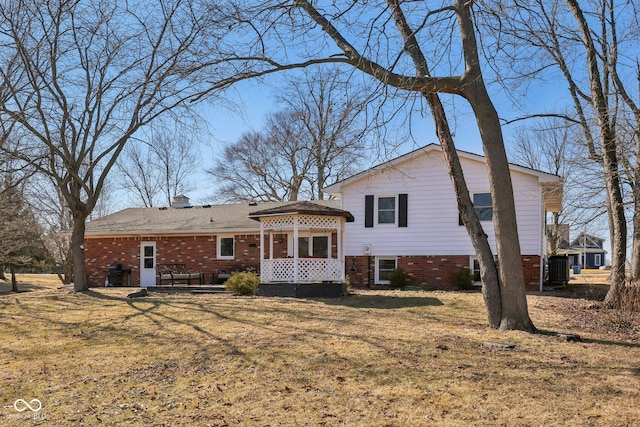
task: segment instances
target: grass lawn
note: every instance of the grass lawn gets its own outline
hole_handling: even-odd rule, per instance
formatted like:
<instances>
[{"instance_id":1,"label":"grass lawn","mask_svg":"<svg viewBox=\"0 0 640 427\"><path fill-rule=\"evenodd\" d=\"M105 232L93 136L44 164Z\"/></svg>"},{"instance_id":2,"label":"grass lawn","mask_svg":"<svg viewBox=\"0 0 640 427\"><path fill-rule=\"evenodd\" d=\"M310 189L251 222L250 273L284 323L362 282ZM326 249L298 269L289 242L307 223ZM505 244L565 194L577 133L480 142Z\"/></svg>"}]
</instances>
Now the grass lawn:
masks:
<instances>
[{"instance_id":1,"label":"grass lawn","mask_svg":"<svg viewBox=\"0 0 640 427\"><path fill-rule=\"evenodd\" d=\"M634 426L640 421L640 321L638 316L596 309L590 300L543 294L529 295L530 314L537 327L545 331L580 334L582 342L568 342L552 335L489 331L480 293L358 291L352 296L331 300L307 300L219 295L160 295L134 299L125 297L134 289L104 288L76 294L57 288L58 283L38 276L19 276L22 294L0 294L0 426L95 426L99 425L170 426L548 426ZM42 410L19 412L14 405L19 398L27 402L39 399ZM487 343L516 344L512 350L490 348Z\"/></svg>"}]
</instances>

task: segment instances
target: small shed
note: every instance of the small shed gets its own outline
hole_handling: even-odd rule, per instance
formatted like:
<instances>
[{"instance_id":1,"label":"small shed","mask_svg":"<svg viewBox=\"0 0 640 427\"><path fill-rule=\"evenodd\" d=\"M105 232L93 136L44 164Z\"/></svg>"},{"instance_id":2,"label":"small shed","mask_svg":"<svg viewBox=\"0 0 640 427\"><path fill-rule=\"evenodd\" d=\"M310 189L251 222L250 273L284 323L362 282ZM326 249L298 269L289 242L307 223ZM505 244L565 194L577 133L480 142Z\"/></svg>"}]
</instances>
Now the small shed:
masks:
<instances>
[{"instance_id":1,"label":"small shed","mask_svg":"<svg viewBox=\"0 0 640 427\"><path fill-rule=\"evenodd\" d=\"M260 222L260 273L261 283L259 289L260 295L321 297L340 296L345 292L344 243L345 222L354 222L354 216L346 211L306 201L302 201L250 213L249 217Z\"/></svg>"}]
</instances>

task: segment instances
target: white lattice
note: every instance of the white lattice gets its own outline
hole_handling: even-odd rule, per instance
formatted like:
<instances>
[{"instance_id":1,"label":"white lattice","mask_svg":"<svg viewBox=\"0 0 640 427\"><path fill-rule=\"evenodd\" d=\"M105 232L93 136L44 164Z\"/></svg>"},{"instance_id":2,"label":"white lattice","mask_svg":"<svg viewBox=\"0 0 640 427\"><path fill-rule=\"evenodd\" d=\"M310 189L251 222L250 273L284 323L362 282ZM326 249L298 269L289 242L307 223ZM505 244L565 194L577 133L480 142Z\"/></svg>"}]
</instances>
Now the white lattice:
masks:
<instances>
[{"instance_id":1,"label":"white lattice","mask_svg":"<svg viewBox=\"0 0 640 427\"><path fill-rule=\"evenodd\" d=\"M292 229L294 225L294 216L289 215L287 216L264 217L260 219L265 229Z\"/></svg>"},{"instance_id":2,"label":"white lattice","mask_svg":"<svg viewBox=\"0 0 640 427\"><path fill-rule=\"evenodd\" d=\"M261 274L261 280L264 282L297 282L302 283L306 282L333 281L340 281L342 277L342 268L340 260L335 259L315 258L301 258L297 260L298 264L298 276L297 281L294 274L295 259L291 258L283 259L267 259L262 261Z\"/></svg>"},{"instance_id":3,"label":"white lattice","mask_svg":"<svg viewBox=\"0 0 640 427\"><path fill-rule=\"evenodd\" d=\"M302 215L298 219L300 227L308 228L321 229L334 229L338 228L339 224L339 217L324 216Z\"/></svg>"},{"instance_id":4,"label":"white lattice","mask_svg":"<svg viewBox=\"0 0 640 427\"><path fill-rule=\"evenodd\" d=\"M297 218L299 227L305 229L334 230L338 229L340 224L340 217L305 215L299 215ZM285 216L264 217L260 219L265 229L273 229L277 230L292 229L294 228L295 218L297 216L291 215L283 215Z\"/></svg>"},{"instance_id":5,"label":"white lattice","mask_svg":"<svg viewBox=\"0 0 640 427\"><path fill-rule=\"evenodd\" d=\"M340 280L340 264L339 260L333 259L303 258L298 259L298 282L312 282L328 280L336 281Z\"/></svg>"},{"instance_id":6,"label":"white lattice","mask_svg":"<svg viewBox=\"0 0 640 427\"><path fill-rule=\"evenodd\" d=\"M264 282L294 282L294 259L268 259L262 261L261 274L261 280Z\"/></svg>"}]
</instances>

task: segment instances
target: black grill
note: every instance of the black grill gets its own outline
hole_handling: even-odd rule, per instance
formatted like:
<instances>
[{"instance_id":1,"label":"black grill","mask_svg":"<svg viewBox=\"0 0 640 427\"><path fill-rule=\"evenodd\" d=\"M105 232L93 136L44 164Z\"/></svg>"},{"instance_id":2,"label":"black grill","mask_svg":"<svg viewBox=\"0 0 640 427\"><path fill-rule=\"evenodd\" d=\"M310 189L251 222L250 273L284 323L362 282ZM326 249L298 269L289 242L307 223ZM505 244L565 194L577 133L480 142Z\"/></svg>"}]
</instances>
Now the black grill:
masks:
<instances>
[{"instance_id":1,"label":"black grill","mask_svg":"<svg viewBox=\"0 0 640 427\"><path fill-rule=\"evenodd\" d=\"M124 274L129 271L122 268L122 264L118 263L114 263L109 267L108 274L108 286L124 286Z\"/></svg>"}]
</instances>

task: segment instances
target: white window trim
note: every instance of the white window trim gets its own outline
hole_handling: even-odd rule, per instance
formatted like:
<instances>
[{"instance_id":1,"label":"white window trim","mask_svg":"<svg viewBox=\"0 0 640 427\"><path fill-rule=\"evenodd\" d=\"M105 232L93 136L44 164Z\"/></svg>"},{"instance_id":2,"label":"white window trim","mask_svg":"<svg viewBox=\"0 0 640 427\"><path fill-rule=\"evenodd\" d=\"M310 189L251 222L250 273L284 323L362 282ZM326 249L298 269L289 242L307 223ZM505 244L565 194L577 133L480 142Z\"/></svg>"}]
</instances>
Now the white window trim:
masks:
<instances>
[{"instance_id":1,"label":"white window trim","mask_svg":"<svg viewBox=\"0 0 640 427\"><path fill-rule=\"evenodd\" d=\"M600 267L602 264L602 258L601 254L594 254L594 267Z\"/></svg>"},{"instance_id":2,"label":"white window trim","mask_svg":"<svg viewBox=\"0 0 640 427\"><path fill-rule=\"evenodd\" d=\"M395 263L395 267L397 270L398 266L398 260L396 256L376 256L375 259L375 284L381 284L383 285L390 284L390 280L381 280L379 277L379 261L382 260L393 260Z\"/></svg>"},{"instance_id":3,"label":"white window trim","mask_svg":"<svg viewBox=\"0 0 640 427\"><path fill-rule=\"evenodd\" d=\"M398 222L399 202L399 196L396 194L384 194L375 197L375 204L374 208L375 224L382 227L387 226L396 226ZM392 197L394 198L394 221L389 223L379 223L379 198L390 198Z\"/></svg>"},{"instance_id":4,"label":"white window trim","mask_svg":"<svg viewBox=\"0 0 640 427\"><path fill-rule=\"evenodd\" d=\"M235 259L235 251L236 253L235 244L235 236L233 235L219 235L218 237L217 235L216 246L216 258L219 259ZM223 239L227 239L229 238L233 239L233 255L231 256L222 256L221 253L221 240Z\"/></svg>"},{"instance_id":5,"label":"white window trim","mask_svg":"<svg viewBox=\"0 0 640 427\"><path fill-rule=\"evenodd\" d=\"M478 258L474 256L471 256L470 259L469 268L473 276L474 272L474 261L478 261L479 262ZM482 284L481 280L474 280L473 283L474 286L481 286Z\"/></svg>"}]
</instances>

